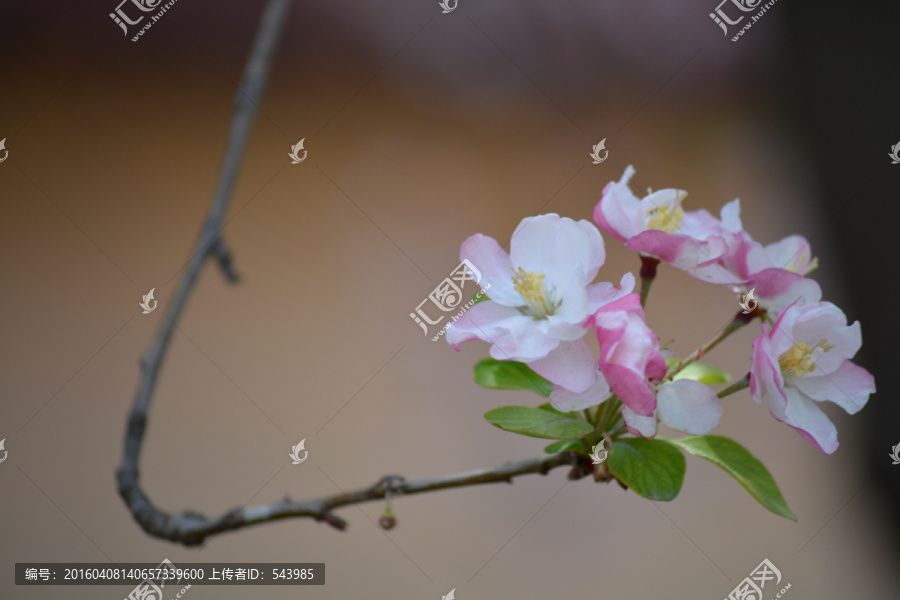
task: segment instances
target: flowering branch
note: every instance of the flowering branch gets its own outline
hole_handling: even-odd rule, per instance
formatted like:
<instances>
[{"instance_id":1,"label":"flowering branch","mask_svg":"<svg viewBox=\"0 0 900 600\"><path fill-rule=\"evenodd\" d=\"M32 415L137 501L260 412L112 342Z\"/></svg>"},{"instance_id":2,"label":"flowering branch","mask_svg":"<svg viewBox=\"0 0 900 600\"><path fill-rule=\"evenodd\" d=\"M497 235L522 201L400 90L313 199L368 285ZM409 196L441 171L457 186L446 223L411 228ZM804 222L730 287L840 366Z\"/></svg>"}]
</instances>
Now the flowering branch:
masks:
<instances>
[{"instance_id":1,"label":"flowering branch","mask_svg":"<svg viewBox=\"0 0 900 600\"><path fill-rule=\"evenodd\" d=\"M543 457L457 474L408 482L397 476L387 477L368 487L323 498L294 502L287 498L279 502L251 507L235 508L218 517L208 518L194 511L186 511L177 515L167 513L154 506L140 485L138 465L152 397L161 367L173 333L203 266L208 258L217 262L226 280L233 282L237 280L230 253L221 235L224 217L257 109L261 102L274 55L290 6L290 0L269 0L241 84L220 180L208 215L202 227L197 245L172 301L153 341L141 360L141 375L127 423L122 464L117 473L118 491L137 522L148 535L190 546L202 544L209 536L281 519L307 517L326 523L339 530L346 529L347 522L331 512L335 509L347 505L383 499L389 494L409 495L459 487L500 482L512 483L513 478L528 474L545 474L559 466L572 465L568 479L578 479L592 473L591 462L583 453L565 451Z\"/></svg>"},{"instance_id":2,"label":"flowering branch","mask_svg":"<svg viewBox=\"0 0 900 600\"><path fill-rule=\"evenodd\" d=\"M765 310L759 309L748 314L742 312L738 312L730 323L708 342L674 367L667 375L667 379L671 380L681 371L690 364L697 361L730 335L740 329L758 315L763 319L765 318Z\"/></svg>"}]
</instances>

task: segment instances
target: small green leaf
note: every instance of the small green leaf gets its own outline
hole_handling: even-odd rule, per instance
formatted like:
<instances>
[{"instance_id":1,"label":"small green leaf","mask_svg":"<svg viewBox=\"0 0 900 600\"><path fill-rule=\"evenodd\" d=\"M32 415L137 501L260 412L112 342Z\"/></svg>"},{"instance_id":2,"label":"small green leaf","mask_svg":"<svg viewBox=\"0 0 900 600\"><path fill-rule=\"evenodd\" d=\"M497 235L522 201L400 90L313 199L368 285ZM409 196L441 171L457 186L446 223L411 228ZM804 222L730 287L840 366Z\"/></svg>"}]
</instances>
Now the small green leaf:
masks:
<instances>
[{"instance_id":1,"label":"small green leaf","mask_svg":"<svg viewBox=\"0 0 900 600\"><path fill-rule=\"evenodd\" d=\"M678 495L683 482L685 471L685 458L679 448L667 440L659 439L628 438L614 442L608 456L607 464L611 472L623 483L640 495L655 501L670 501Z\"/></svg>"},{"instance_id":2,"label":"small green leaf","mask_svg":"<svg viewBox=\"0 0 900 600\"><path fill-rule=\"evenodd\" d=\"M493 359L485 359L478 362L474 368L474 376L476 384L491 389L527 390L536 392L548 398L553 390L553 384L537 374L525 364L513 361L501 361Z\"/></svg>"},{"instance_id":3,"label":"small green leaf","mask_svg":"<svg viewBox=\"0 0 900 600\"><path fill-rule=\"evenodd\" d=\"M544 448L545 452L549 454L572 450L579 451L587 451L583 441L579 439L565 439L553 443Z\"/></svg>"},{"instance_id":4,"label":"small green leaf","mask_svg":"<svg viewBox=\"0 0 900 600\"><path fill-rule=\"evenodd\" d=\"M705 435L685 438L671 441L692 454L713 462L731 475L763 506L777 515L796 521L796 517L787 505L775 481L764 465L742 446L733 440L720 436Z\"/></svg>"},{"instance_id":5,"label":"small green leaf","mask_svg":"<svg viewBox=\"0 0 900 600\"><path fill-rule=\"evenodd\" d=\"M583 419L569 417L562 413L549 411L537 408L520 406L506 406L489 411L483 416L492 424L502 429L527 436L552 439L560 439L580 437L593 431L593 427Z\"/></svg>"},{"instance_id":6,"label":"small green leaf","mask_svg":"<svg viewBox=\"0 0 900 600\"><path fill-rule=\"evenodd\" d=\"M472 296L473 305L476 304L490 300L490 299L486 294L482 294L479 292Z\"/></svg>"},{"instance_id":7,"label":"small green leaf","mask_svg":"<svg viewBox=\"0 0 900 600\"><path fill-rule=\"evenodd\" d=\"M706 384L729 383L732 379L731 375L723 369L703 363L697 362L693 362L685 367L673 377L673 380L688 379L700 382Z\"/></svg>"},{"instance_id":8,"label":"small green leaf","mask_svg":"<svg viewBox=\"0 0 900 600\"><path fill-rule=\"evenodd\" d=\"M577 411L565 412L561 411L555 407L550 403L545 403L538 406L538 408L548 411L557 413L557 414L566 416L569 418L581 418L581 415Z\"/></svg>"}]
</instances>

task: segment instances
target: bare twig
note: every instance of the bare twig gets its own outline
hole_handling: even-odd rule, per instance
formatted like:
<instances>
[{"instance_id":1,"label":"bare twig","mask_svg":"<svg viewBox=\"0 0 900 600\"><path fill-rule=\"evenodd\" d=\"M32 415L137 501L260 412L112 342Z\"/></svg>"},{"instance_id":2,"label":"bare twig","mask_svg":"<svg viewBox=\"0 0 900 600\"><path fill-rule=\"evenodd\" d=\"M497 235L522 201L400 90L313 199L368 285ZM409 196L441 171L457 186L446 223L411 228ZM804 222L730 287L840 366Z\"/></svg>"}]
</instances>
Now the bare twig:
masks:
<instances>
[{"instance_id":1,"label":"bare twig","mask_svg":"<svg viewBox=\"0 0 900 600\"><path fill-rule=\"evenodd\" d=\"M512 482L513 478L528 474L545 474L558 466L571 465L569 479L578 479L594 473L589 458L574 452L566 452L485 469L406 483L400 476L389 476L366 488L319 499L296 502L286 498L280 502L252 507L236 508L216 518L208 518L191 510L177 515L168 514L152 504L139 483L139 459L153 393L169 342L206 259L215 259L227 281L235 281L237 276L233 269L231 255L221 235L224 216L256 112L261 101L271 64L291 0L269 0L241 84L220 180L195 250L153 341L141 360L141 375L128 419L122 464L117 474L118 490L135 519L149 535L190 546L198 545L212 535L280 519L310 517L343 531L347 523L331 511L342 506L383 499L387 495L409 495L460 487L499 482Z\"/></svg>"},{"instance_id":2,"label":"bare twig","mask_svg":"<svg viewBox=\"0 0 900 600\"><path fill-rule=\"evenodd\" d=\"M270 0L266 8L237 94L228 143L219 181L207 218L201 229L197 245L153 341L141 360L141 375L127 424L122 465L117 473L118 491L142 528L152 535L187 543L195 527L209 523L200 514L186 513L176 517L162 512L151 503L139 485L139 459L150 403L161 366L173 332L207 258L212 257L217 260L226 278L231 281L236 279L229 252L221 236L224 217L252 127L267 81L273 58L290 5L290 0Z\"/></svg>"}]
</instances>

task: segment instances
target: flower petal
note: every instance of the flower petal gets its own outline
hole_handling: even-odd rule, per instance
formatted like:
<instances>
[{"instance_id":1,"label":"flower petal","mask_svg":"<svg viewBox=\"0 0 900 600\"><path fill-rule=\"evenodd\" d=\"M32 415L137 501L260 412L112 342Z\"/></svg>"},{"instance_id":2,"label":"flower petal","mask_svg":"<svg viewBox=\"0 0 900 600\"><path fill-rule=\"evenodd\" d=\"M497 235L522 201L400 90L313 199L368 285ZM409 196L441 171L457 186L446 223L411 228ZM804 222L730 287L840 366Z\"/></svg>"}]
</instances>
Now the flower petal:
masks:
<instances>
[{"instance_id":1,"label":"flower petal","mask_svg":"<svg viewBox=\"0 0 900 600\"><path fill-rule=\"evenodd\" d=\"M837 369L847 360L853 358L862 344L859 321L848 326L844 313L836 306L829 302L821 302L814 305L802 307L792 329L792 333L795 343L806 342L811 348L824 339L832 346L827 352L818 347L812 356L816 367L815 374L831 373Z\"/></svg>"},{"instance_id":2,"label":"flower petal","mask_svg":"<svg viewBox=\"0 0 900 600\"><path fill-rule=\"evenodd\" d=\"M747 282L746 287L755 289L760 304L770 310L780 311L799 299L804 303L815 303L821 300L821 289L817 282L790 271L776 268L767 268L753 274Z\"/></svg>"},{"instance_id":3,"label":"flower petal","mask_svg":"<svg viewBox=\"0 0 900 600\"><path fill-rule=\"evenodd\" d=\"M640 415L631 410L627 405L622 405L622 412L625 424L629 432L633 435L639 436L647 438L651 438L655 436L657 432L657 419L655 415L651 416L646 416Z\"/></svg>"},{"instance_id":4,"label":"flower petal","mask_svg":"<svg viewBox=\"0 0 900 600\"><path fill-rule=\"evenodd\" d=\"M544 358L526 363L530 368L543 377L556 385L576 393L582 393L595 384L597 377L597 370L593 355L583 338L575 341L562 342Z\"/></svg>"},{"instance_id":5,"label":"flower petal","mask_svg":"<svg viewBox=\"0 0 900 600\"><path fill-rule=\"evenodd\" d=\"M547 214L524 219L516 229L511 240L510 258L513 268L521 267L526 271L546 275L546 283L550 286L568 284L570 279L584 286L592 281L605 260L605 250L602 237L596 227L588 221L582 220L577 222L571 219L553 214Z\"/></svg>"},{"instance_id":6,"label":"flower petal","mask_svg":"<svg viewBox=\"0 0 900 600\"><path fill-rule=\"evenodd\" d=\"M635 276L631 273L627 271L622 277L617 286L609 282L600 282L591 285L586 288L587 292L588 310L589 314L595 313L598 309L633 292L635 285Z\"/></svg>"},{"instance_id":7,"label":"flower petal","mask_svg":"<svg viewBox=\"0 0 900 600\"><path fill-rule=\"evenodd\" d=\"M688 270L696 267L700 264L714 260L719 257L711 254L706 243L683 234L677 233L670 233L658 230L647 230L633 237L626 242L626 248L656 257L676 268L683 270ZM724 248L719 254L724 253Z\"/></svg>"},{"instance_id":8,"label":"flower petal","mask_svg":"<svg viewBox=\"0 0 900 600\"><path fill-rule=\"evenodd\" d=\"M460 254L460 260L468 260L482 273L481 287L486 287L487 282L491 286L489 295L492 300L506 306L514 307L523 305L524 301L513 286L509 255L503 249L495 239L481 234L475 234L464 241L461 247Z\"/></svg>"},{"instance_id":9,"label":"flower petal","mask_svg":"<svg viewBox=\"0 0 900 600\"><path fill-rule=\"evenodd\" d=\"M713 390L700 382L689 380L679 380L664 384L657 391L658 410L660 421L667 426L674 429L695 435L705 435L718 426L723 412L721 402Z\"/></svg>"},{"instance_id":10,"label":"flower petal","mask_svg":"<svg viewBox=\"0 0 900 600\"><path fill-rule=\"evenodd\" d=\"M630 164L618 182L611 182L605 186L600 200L594 210L594 220L601 229L620 240L625 241L644 230L645 226L644 221L641 217L639 207L640 201L631 191L628 184L636 171Z\"/></svg>"},{"instance_id":11,"label":"flower petal","mask_svg":"<svg viewBox=\"0 0 900 600\"><path fill-rule=\"evenodd\" d=\"M812 252L809 243L802 235L792 235L772 244L765 246L765 250L773 266L802 274L806 273L812 262Z\"/></svg>"},{"instance_id":12,"label":"flower petal","mask_svg":"<svg viewBox=\"0 0 900 600\"><path fill-rule=\"evenodd\" d=\"M793 379L793 385L805 395L816 401L830 401L840 406L850 414L854 414L864 407L870 395L875 392L875 385L873 376L865 369L847 360L838 369L826 375L814 377L815 371L801 378Z\"/></svg>"},{"instance_id":13,"label":"flower petal","mask_svg":"<svg viewBox=\"0 0 900 600\"><path fill-rule=\"evenodd\" d=\"M606 380L600 372L596 371L597 378L594 384L582 393L576 393L555 385L550 397L551 404L557 409L566 412L582 410L600 404L610 397L611 391Z\"/></svg>"},{"instance_id":14,"label":"flower petal","mask_svg":"<svg viewBox=\"0 0 900 600\"><path fill-rule=\"evenodd\" d=\"M475 304L447 329L446 334L447 341L458 351L462 343L474 339L479 339L493 344L496 339L507 334L512 330L527 323L528 319L515 309L491 300Z\"/></svg>"},{"instance_id":15,"label":"flower petal","mask_svg":"<svg viewBox=\"0 0 900 600\"><path fill-rule=\"evenodd\" d=\"M770 412L780 421L784 422L797 430L804 439L826 454L833 454L838 447L837 431L834 425L814 401L792 388L786 388L786 402L784 406L773 405L771 398L769 402Z\"/></svg>"}]
</instances>

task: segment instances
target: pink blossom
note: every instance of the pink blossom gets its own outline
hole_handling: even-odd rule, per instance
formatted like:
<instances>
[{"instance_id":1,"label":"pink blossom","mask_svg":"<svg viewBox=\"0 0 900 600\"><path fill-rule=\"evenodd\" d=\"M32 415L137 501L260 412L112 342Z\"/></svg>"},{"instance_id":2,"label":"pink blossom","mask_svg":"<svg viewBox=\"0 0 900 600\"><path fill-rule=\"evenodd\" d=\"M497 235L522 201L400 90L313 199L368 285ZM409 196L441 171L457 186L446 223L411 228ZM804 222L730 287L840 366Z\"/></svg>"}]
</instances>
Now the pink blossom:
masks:
<instances>
[{"instance_id":1,"label":"pink blossom","mask_svg":"<svg viewBox=\"0 0 900 600\"><path fill-rule=\"evenodd\" d=\"M685 270L710 263L725 254L728 249L724 236L741 231L741 225L737 201L724 205L720 221L705 210L685 212L680 205L688 193L675 189L665 189L650 193L641 200L631 192L628 184L636 170L628 165L620 181L608 183L594 211L594 220L602 230L625 242L626 247L646 255L655 257L677 268Z\"/></svg>"},{"instance_id":2,"label":"pink blossom","mask_svg":"<svg viewBox=\"0 0 900 600\"><path fill-rule=\"evenodd\" d=\"M753 289L760 306L778 312L799 299L806 303L815 303L821 299L821 289L815 281L804 276L817 267L817 260L811 257L810 245L802 236L794 235L764 247L743 231L723 237L728 247L727 253L711 264L699 266L688 271L692 276L710 283L731 285L743 292Z\"/></svg>"},{"instance_id":3,"label":"pink blossom","mask_svg":"<svg viewBox=\"0 0 900 600\"><path fill-rule=\"evenodd\" d=\"M848 325L844 313L829 301L805 305L798 301L792 304L782 312L775 324L769 328L764 324L761 335L754 341L750 377L750 391L755 402L761 403L763 395L768 395L770 412L777 419L798 430L802 437L825 454L832 454L838 447L836 428L816 402L831 401L852 415L860 410L875 391L874 379L870 373L850 361L862 344L859 322Z\"/></svg>"},{"instance_id":4,"label":"pink blossom","mask_svg":"<svg viewBox=\"0 0 900 600\"><path fill-rule=\"evenodd\" d=\"M639 415L652 416L656 407L656 396L651 386L651 381L664 379L667 371L665 360L659 351L658 338L646 324L638 294L628 294L602 307L594 313L593 320L599 344L600 356L598 364L610 387L626 406Z\"/></svg>"},{"instance_id":5,"label":"pink blossom","mask_svg":"<svg viewBox=\"0 0 900 600\"><path fill-rule=\"evenodd\" d=\"M524 219L514 231L508 255L494 238L479 234L469 237L461 246L460 257L473 263L482 274L482 285L490 284L490 300L473 305L446 333L447 340L457 351L463 342L478 339L491 343L490 355L497 360L513 360L525 363L544 378L572 392L584 392L597 381L596 368L593 356L583 338L590 325L589 317L601 307L631 292L634 286L634 277L629 272L623 276L618 286L605 282L591 284L605 260L605 250L600 232L587 220L576 221L553 214Z\"/></svg>"}]
</instances>

